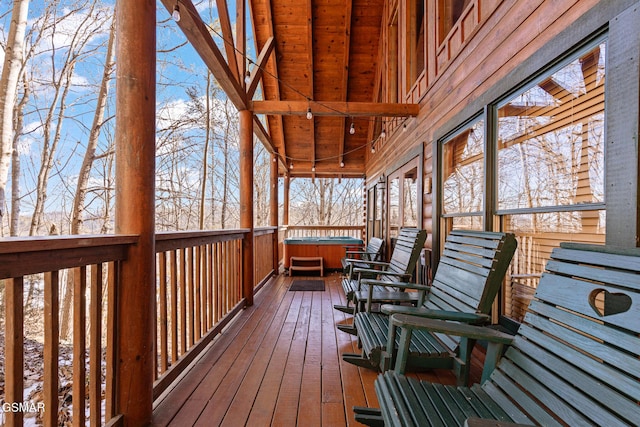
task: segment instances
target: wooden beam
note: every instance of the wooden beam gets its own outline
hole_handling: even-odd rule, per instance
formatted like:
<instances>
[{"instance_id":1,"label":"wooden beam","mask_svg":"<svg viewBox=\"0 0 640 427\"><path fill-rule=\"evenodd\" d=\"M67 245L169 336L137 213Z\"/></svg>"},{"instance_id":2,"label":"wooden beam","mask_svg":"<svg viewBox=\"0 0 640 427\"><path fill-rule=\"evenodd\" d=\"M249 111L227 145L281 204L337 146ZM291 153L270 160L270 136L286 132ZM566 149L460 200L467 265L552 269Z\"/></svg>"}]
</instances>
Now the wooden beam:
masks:
<instances>
[{"instance_id":1,"label":"wooden beam","mask_svg":"<svg viewBox=\"0 0 640 427\"><path fill-rule=\"evenodd\" d=\"M315 99L314 84L314 52L313 29L313 7L312 0L308 0L307 2L307 41L308 51L307 70L306 72L309 77L308 95L310 99ZM316 152L315 124L315 119L313 118L307 122L309 122L309 129L311 145L311 160L313 165L315 166Z\"/></svg>"},{"instance_id":2,"label":"wooden beam","mask_svg":"<svg viewBox=\"0 0 640 427\"><path fill-rule=\"evenodd\" d=\"M278 206L278 164L278 158L277 154L272 154L271 158L270 177L270 225L274 227L278 227L278 215L279 211ZM273 265L274 271L278 271L279 262L278 245L278 230L276 229L273 234L272 244L273 248Z\"/></svg>"},{"instance_id":3,"label":"wooden beam","mask_svg":"<svg viewBox=\"0 0 640 427\"><path fill-rule=\"evenodd\" d=\"M254 232L253 183L254 179L253 166L253 117L251 112L247 110L241 110L239 113L239 125L240 159L239 163L240 181L240 224L241 228L248 228L249 232L244 237L242 243L242 295L247 306L253 305L254 271L253 238Z\"/></svg>"},{"instance_id":4,"label":"wooden beam","mask_svg":"<svg viewBox=\"0 0 640 427\"><path fill-rule=\"evenodd\" d=\"M362 117L414 117L418 115L419 111L419 104L376 103L364 102L355 102L311 101L310 106L314 115L321 116ZM256 114L279 115L305 115L309 104L307 101L270 101L254 101L250 102L250 109Z\"/></svg>"},{"instance_id":5,"label":"wooden beam","mask_svg":"<svg viewBox=\"0 0 640 427\"><path fill-rule=\"evenodd\" d=\"M224 40L224 46L229 67L231 72L235 78L236 81L240 82L244 77L240 75L236 53L231 21L229 15L228 8L226 0L216 0L221 29Z\"/></svg>"},{"instance_id":6,"label":"wooden beam","mask_svg":"<svg viewBox=\"0 0 640 427\"><path fill-rule=\"evenodd\" d=\"M132 0L118 0L116 10L117 57L116 80L116 173L115 234L133 234L139 236L137 244L129 247L128 258L121 262L116 305L116 339L114 344L117 354L115 378L115 411L124 416L124 424L130 426L152 424L154 363L155 357L155 306L156 296L155 257L155 169L156 57L156 2ZM190 22L189 12L181 12L184 17L181 21Z\"/></svg>"},{"instance_id":7,"label":"wooden beam","mask_svg":"<svg viewBox=\"0 0 640 427\"><path fill-rule=\"evenodd\" d=\"M280 146L281 146L280 159L284 169L287 170L287 164L283 161L287 156L286 147L284 139L284 125L282 116L277 116L275 119L281 131ZM278 98L280 98L280 87L278 77L278 68L277 66L276 55L269 55L268 63L271 68L271 74L273 75L275 90ZM273 17L272 14L271 0L265 0L266 21L268 24L270 37L274 37ZM278 152L272 139L272 145L274 148L274 152ZM271 131L269 135L273 135Z\"/></svg>"},{"instance_id":8,"label":"wooden beam","mask_svg":"<svg viewBox=\"0 0 640 427\"><path fill-rule=\"evenodd\" d=\"M274 38L272 35L267 41L263 47L262 50L257 58L256 65L253 69L251 73L251 78L250 82L247 86L247 99L250 100L252 99L254 94L261 79L263 73L262 72L275 46Z\"/></svg>"},{"instance_id":9,"label":"wooden beam","mask_svg":"<svg viewBox=\"0 0 640 427\"><path fill-rule=\"evenodd\" d=\"M225 60L223 55L213 40L207 27L202 20L191 0L180 0L180 11L181 19L177 24L204 62L207 67L215 77L218 83L238 110L247 109L245 91L236 78ZM171 14L176 4L176 0L162 0L162 2Z\"/></svg>"},{"instance_id":10,"label":"wooden beam","mask_svg":"<svg viewBox=\"0 0 640 427\"><path fill-rule=\"evenodd\" d=\"M290 193L290 177L287 172L284 179L284 189L283 194L284 198L283 203L283 225L285 226L289 225L289 215Z\"/></svg>"},{"instance_id":11,"label":"wooden beam","mask_svg":"<svg viewBox=\"0 0 640 427\"><path fill-rule=\"evenodd\" d=\"M236 29L236 53L240 71L242 78L240 84L244 87L244 77L247 65L246 58L246 49L247 45L246 30L246 0L236 0L236 23L235 21Z\"/></svg>"},{"instance_id":12,"label":"wooden beam","mask_svg":"<svg viewBox=\"0 0 640 427\"><path fill-rule=\"evenodd\" d=\"M342 95L342 101L348 101L348 91L349 87L348 83L350 66L349 68L351 37L351 28L352 6L352 2L349 1L345 3L345 42L344 62L342 88L343 86ZM338 163L342 164L344 161L344 154L347 135L345 131L347 117L341 123L338 159Z\"/></svg>"}]
</instances>

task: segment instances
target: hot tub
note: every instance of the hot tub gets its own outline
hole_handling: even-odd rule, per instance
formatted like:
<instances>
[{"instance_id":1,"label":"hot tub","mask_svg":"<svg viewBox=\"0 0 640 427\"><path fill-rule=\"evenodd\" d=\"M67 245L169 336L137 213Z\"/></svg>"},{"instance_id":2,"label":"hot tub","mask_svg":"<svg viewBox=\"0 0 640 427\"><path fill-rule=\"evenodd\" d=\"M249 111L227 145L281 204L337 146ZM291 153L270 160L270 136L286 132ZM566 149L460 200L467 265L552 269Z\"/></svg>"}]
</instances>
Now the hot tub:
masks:
<instances>
[{"instance_id":1,"label":"hot tub","mask_svg":"<svg viewBox=\"0 0 640 427\"><path fill-rule=\"evenodd\" d=\"M345 256L345 246L354 247L361 247L364 242L360 239L344 236L334 236L330 237L297 237L285 239L283 247L284 255L284 267L288 269L290 266L290 257L323 257L324 269L342 269L341 259Z\"/></svg>"}]
</instances>

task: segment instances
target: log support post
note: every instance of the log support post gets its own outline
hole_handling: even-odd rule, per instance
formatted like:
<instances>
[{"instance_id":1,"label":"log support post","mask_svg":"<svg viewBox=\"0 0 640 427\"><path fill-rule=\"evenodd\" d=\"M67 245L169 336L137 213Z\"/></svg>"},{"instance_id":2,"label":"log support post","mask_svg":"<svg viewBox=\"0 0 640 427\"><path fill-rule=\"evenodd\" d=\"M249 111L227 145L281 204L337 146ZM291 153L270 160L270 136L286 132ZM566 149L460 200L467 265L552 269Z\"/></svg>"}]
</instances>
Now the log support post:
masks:
<instances>
[{"instance_id":1,"label":"log support post","mask_svg":"<svg viewBox=\"0 0 640 427\"><path fill-rule=\"evenodd\" d=\"M278 273L279 263L278 245L279 233L277 228L278 226L278 157L274 153L271 160L270 183L271 192L270 190L270 226L276 227L273 236L273 267L276 274Z\"/></svg>"},{"instance_id":2,"label":"log support post","mask_svg":"<svg viewBox=\"0 0 640 427\"><path fill-rule=\"evenodd\" d=\"M248 228L249 231L243 240L242 249L243 270L242 279L242 290L246 305L249 306L253 305L254 276L254 255L253 250L254 228L253 219L254 215L253 202L253 183L254 179L253 166L253 113L248 110L240 110L239 115L240 137L240 224L241 228Z\"/></svg>"},{"instance_id":3,"label":"log support post","mask_svg":"<svg viewBox=\"0 0 640 427\"><path fill-rule=\"evenodd\" d=\"M156 57L156 2L149 0L118 0L116 10L117 39L116 54L117 59L116 78L116 192L115 231L119 234L134 234L139 236L138 244L132 246L126 260L121 263L116 307L115 340L117 358L115 377L115 413L122 414L125 426L150 425L152 418L154 364L155 310L155 163Z\"/></svg>"},{"instance_id":4,"label":"log support post","mask_svg":"<svg viewBox=\"0 0 640 427\"><path fill-rule=\"evenodd\" d=\"M289 213L290 181L290 177L286 173L284 181L284 189L283 212L283 225L288 226L289 224Z\"/></svg>"}]
</instances>

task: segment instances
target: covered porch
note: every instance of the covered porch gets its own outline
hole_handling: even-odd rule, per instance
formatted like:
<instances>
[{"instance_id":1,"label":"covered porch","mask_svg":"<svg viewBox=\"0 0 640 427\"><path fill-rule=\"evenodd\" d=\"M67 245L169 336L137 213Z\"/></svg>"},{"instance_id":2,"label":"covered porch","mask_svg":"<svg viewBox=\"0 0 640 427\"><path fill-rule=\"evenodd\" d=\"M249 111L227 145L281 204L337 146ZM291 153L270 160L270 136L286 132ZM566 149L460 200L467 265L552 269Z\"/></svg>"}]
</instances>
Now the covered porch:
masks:
<instances>
[{"instance_id":1,"label":"covered porch","mask_svg":"<svg viewBox=\"0 0 640 427\"><path fill-rule=\"evenodd\" d=\"M638 79L629 79L624 67L610 67L618 82L634 81L631 91L622 84L613 85L604 115L604 92L595 92L595 116L606 118L607 148L606 202L579 194L569 204L496 210L499 137L495 125L499 117L517 117L521 108L511 108L504 97L556 62L566 51L575 56L578 43L601 43L603 25L610 25L615 64L626 64L621 46L640 47L640 39L627 40L628 28L637 28L637 14L622 10L638 2L576 2L574 6L542 1L529 11L529 2L456 2L467 11L453 28L437 29L439 43L453 51L435 52L435 40L420 39L421 15L435 36L435 9L454 2L357 0L335 3L256 0L237 2L235 32L226 0L216 1L225 46L219 48L191 0L162 0L168 15L179 12L178 25L239 112L239 229L157 233L155 229L155 43L156 1L119 0L117 10L118 44L116 221L115 234L5 239L0 244L0 277L5 287L5 402L25 401L24 296L31 275L40 275L44 284L42 413L38 414L45 426L59 425L60 283L73 279L73 380L72 401L87 403L73 405L72 425L136 426L141 425L354 425L352 406L378 406L373 384L377 373L342 362L341 353L358 351L356 339L335 329L351 317L331 308L345 302L337 273L324 277L325 291L289 292L292 277L281 274L282 238L299 232L288 219L290 178L364 178L366 223L339 229L339 234L384 237L387 244L403 225L425 229L435 263L447 232L456 227L514 231L527 243L521 270L514 273L513 299L525 310L548 253L567 237L628 247L638 246L638 178L637 135ZM269 227L254 227L253 152L256 137L272 155ZM471 187L455 186L461 194L475 194L473 205L446 212L444 180L468 165L475 167ZM526 220L557 214L558 230L526 229ZM413 375L447 385L456 383L452 373L436 370ZM257 54L249 61L245 22L253 18ZM508 42L513 35L495 23L510 24L522 45L513 57ZM561 229L561 216L576 211L580 229ZM24 412L4 412L6 426L24 426ZM483 355L477 349L471 381L479 381ZM458 43L446 41L462 27L472 28ZM590 172L574 166L573 174L585 183ZM333 229L307 226L304 232L323 234ZM485 62L486 50L500 53L500 58ZM511 146L519 149L525 138L518 134ZM278 200L279 179L284 183L284 201ZM474 141L479 152L464 157ZM537 86L555 93L545 79ZM261 84L264 100L253 99ZM579 56L580 65L597 56ZM279 221L278 206L283 201L283 218Z\"/></svg>"},{"instance_id":2,"label":"covered porch","mask_svg":"<svg viewBox=\"0 0 640 427\"><path fill-rule=\"evenodd\" d=\"M253 306L243 311L203 353L193 365L154 405L153 424L160 426L208 425L249 426L276 425L334 426L359 425L354 419L353 406L379 407L374 389L375 371L357 367L342 360L340 354L359 352L355 337L337 330L336 325L352 321L350 316L334 309L333 304L344 304L344 293L341 288L339 274L333 273L323 279L325 283L325 291L288 291L292 281L303 277L276 276L256 295ZM455 384L455 376L447 369L411 374L419 378L447 384ZM478 381L484 352L479 348L475 353L472 381Z\"/></svg>"}]
</instances>

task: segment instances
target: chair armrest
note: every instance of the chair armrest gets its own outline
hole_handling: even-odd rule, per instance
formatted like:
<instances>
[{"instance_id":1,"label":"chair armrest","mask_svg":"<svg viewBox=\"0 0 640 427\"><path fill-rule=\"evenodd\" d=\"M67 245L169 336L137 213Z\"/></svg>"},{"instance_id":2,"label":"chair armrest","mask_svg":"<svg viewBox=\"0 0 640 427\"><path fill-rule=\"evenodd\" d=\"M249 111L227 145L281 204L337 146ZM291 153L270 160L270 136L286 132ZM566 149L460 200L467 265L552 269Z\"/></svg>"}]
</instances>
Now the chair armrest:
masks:
<instances>
[{"instance_id":1,"label":"chair armrest","mask_svg":"<svg viewBox=\"0 0 640 427\"><path fill-rule=\"evenodd\" d=\"M444 320L461 322L469 324L482 324L490 322L490 316L486 314L476 313L468 313L443 310L433 310L420 307L399 306L397 305L386 304L381 307L381 311L385 314L391 316L396 314L401 315L415 316L420 318Z\"/></svg>"},{"instance_id":2,"label":"chair armrest","mask_svg":"<svg viewBox=\"0 0 640 427\"><path fill-rule=\"evenodd\" d=\"M349 254L367 254L369 253L363 250L349 250L344 253Z\"/></svg>"},{"instance_id":3,"label":"chair armrest","mask_svg":"<svg viewBox=\"0 0 640 427\"><path fill-rule=\"evenodd\" d=\"M388 268L390 264L388 262L380 261L369 261L367 262L371 265L377 266L386 267Z\"/></svg>"},{"instance_id":4,"label":"chair armrest","mask_svg":"<svg viewBox=\"0 0 640 427\"><path fill-rule=\"evenodd\" d=\"M376 269L372 268L367 268L357 267L353 269L353 273L356 274L360 273L365 274L379 274L384 272L381 270Z\"/></svg>"},{"instance_id":5,"label":"chair armrest","mask_svg":"<svg viewBox=\"0 0 640 427\"><path fill-rule=\"evenodd\" d=\"M513 336L487 327L470 325L463 323L456 323L448 321L424 318L410 315L400 314L393 314L390 319L391 323L397 327L415 329L423 329L438 333L444 333L450 335L461 336L473 339L485 340L490 342L504 344L511 344L514 338Z\"/></svg>"},{"instance_id":6,"label":"chair armrest","mask_svg":"<svg viewBox=\"0 0 640 427\"><path fill-rule=\"evenodd\" d=\"M430 290L430 286L408 282L391 282L373 279L363 279L362 282L364 284L378 285L385 286L391 286L403 289L410 289L428 291ZM384 275L391 276L398 273L382 272L381 271L380 275Z\"/></svg>"},{"instance_id":7,"label":"chair armrest","mask_svg":"<svg viewBox=\"0 0 640 427\"><path fill-rule=\"evenodd\" d=\"M472 417L465 420L464 427L529 427L532 425L526 424L521 424L495 420L484 419Z\"/></svg>"}]
</instances>

